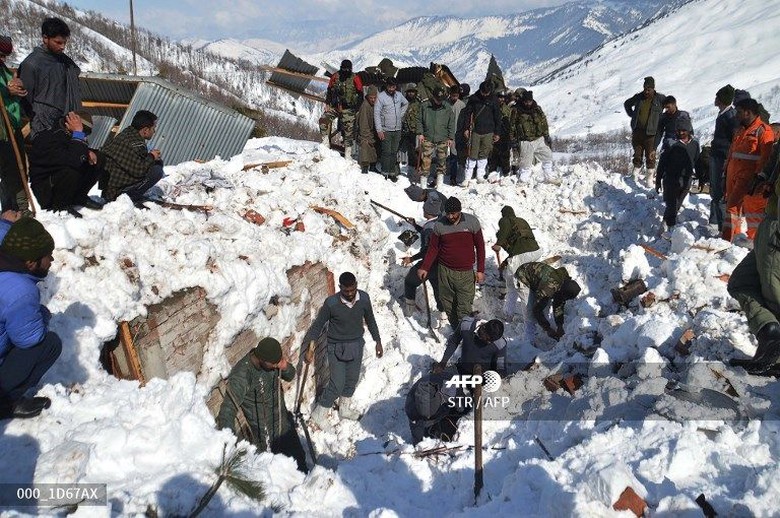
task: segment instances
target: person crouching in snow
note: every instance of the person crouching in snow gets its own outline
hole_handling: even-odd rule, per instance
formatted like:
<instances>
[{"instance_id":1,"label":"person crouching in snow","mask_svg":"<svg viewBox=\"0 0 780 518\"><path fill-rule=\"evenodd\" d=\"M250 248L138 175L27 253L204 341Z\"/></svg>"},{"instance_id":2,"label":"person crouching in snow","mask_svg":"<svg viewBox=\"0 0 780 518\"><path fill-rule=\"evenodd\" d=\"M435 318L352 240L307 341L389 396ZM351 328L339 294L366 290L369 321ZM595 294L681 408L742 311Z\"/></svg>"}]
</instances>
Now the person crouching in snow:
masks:
<instances>
[{"instance_id":1,"label":"person crouching in snow","mask_svg":"<svg viewBox=\"0 0 780 518\"><path fill-rule=\"evenodd\" d=\"M530 289L528 304L536 321L549 336L556 340L560 339L563 335L564 314L565 302L574 298L580 293L581 288L577 282L571 279L569 273L564 267L556 268L541 262L531 262L521 265L517 270L515 276L518 282L523 284ZM553 314L557 329L553 329L545 315L548 305L552 300ZM526 338L532 341L534 337L534 327L526 326Z\"/></svg>"},{"instance_id":2,"label":"person crouching in snow","mask_svg":"<svg viewBox=\"0 0 780 518\"><path fill-rule=\"evenodd\" d=\"M360 419L360 413L353 407L351 400L359 380L365 343L363 321L367 325L375 344L375 351L378 358L382 358L383 350L378 327L374 315L369 294L357 288L357 281L353 273L345 272L340 275L339 280L340 291L326 299L316 319L305 336L301 350L305 353L311 341L318 338L327 324L327 355L330 374L329 382L321 395L311 416L312 423L320 429L330 428L327 419L329 410L339 398L339 414L342 418L356 420Z\"/></svg>"},{"instance_id":3,"label":"person crouching in snow","mask_svg":"<svg viewBox=\"0 0 780 518\"><path fill-rule=\"evenodd\" d=\"M226 381L226 394L217 417L217 427L233 430L236 435L253 443L259 451L267 451L288 456L295 460L299 471L307 474L306 457L295 429L293 415L286 408L281 381L291 382L295 376L295 368L283 355L280 343L275 338L267 337L262 340L233 367Z\"/></svg>"},{"instance_id":4,"label":"person crouching in snow","mask_svg":"<svg viewBox=\"0 0 780 518\"><path fill-rule=\"evenodd\" d=\"M655 182L657 193L663 191L663 198L666 206L661 227L662 236L667 237L666 232L677 223L677 216L682 204L689 192L700 152L700 148L698 140L692 137L693 128L689 118L680 118L677 123L677 139L661 156L657 169Z\"/></svg>"},{"instance_id":5,"label":"person crouching in snow","mask_svg":"<svg viewBox=\"0 0 780 518\"><path fill-rule=\"evenodd\" d=\"M49 397L25 397L25 393L36 385L60 355L62 346L61 338L49 329L50 311L40 303L40 293L36 284L46 277L53 260L54 239L36 219L24 217L12 224L5 234L0 245L0 419L35 417L51 404Z\"/></svg>"},{"instance_id":6,"label":"person crouching in snow","mask_svg":"<svg viewBox=\"0 0 780 518\"><path fill-rule=\"evenodd\" d=\"M462 375L472 374L475 365L479 364L484 372L489 370L496 371L502 378L506 373L506 350L507 340L503 338L504 326L500 320L494 319L483 323L470 315L463 318L447 341L445 351L441 360L433 366L433 373L440 373L444 371L449 360L462 342L461 355L457 364L458 373Z\"/></svg>"},{"instance_id":7,"label":"person crouching in snow","mask_svg":"<svg viewBox=\"0 0 780 518\"><path fill-rule=\"evenodd\" d=\"M468 412L469 408L463 408L457 404L451 404L450 401L462 403L464 395L461 390L453 386L447 388L446 384L456 372L451 371L424 375L413 385L407 396L405 404L405 410L409 423L413 444L416 445L426 437L432 438L448 442L454 440L457 434L459 419Z\"/></svg>"},{"instance_id":8,"label":"person crouching in snow","mask_svg":"<svg viewBox=\"0 0 780 518\"><path fill-rule=\"evenodd\" d=\"M542 252L536 240L533 231L525 219L516 216L513 208L509 206L504 206L501 212L502 216L499 221L496 236L496 244L491 247L495 252L499 252L502 248L509 254L508 258L501 262L499 269L504 274L506 295L505 308L505 314L509 319L514 314L519 293L515 284L514 274L519 266L528 262L537 261L541 258ZM522 308L525 315L525 300Z\"/></svg>"}]
</instances>

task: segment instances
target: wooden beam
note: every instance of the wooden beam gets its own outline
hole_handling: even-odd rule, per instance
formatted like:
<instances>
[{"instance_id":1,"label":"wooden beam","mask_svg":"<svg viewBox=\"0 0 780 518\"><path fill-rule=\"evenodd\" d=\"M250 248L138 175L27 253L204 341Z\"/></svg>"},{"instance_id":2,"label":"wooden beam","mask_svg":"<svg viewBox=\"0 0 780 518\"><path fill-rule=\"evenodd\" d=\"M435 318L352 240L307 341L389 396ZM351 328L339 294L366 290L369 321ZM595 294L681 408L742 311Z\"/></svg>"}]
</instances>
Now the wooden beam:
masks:
<instances>
[{"instance_id":1,"label":"wooden beam","mask_svg":"<svg viewBox=\"0 0 780 518\"><path fill-rule=\"evenodd\" d=\"M131 374L139 381L141 386L144 386L146 382L140 363L140 359L131 334L129 324L126 320L120 323L120 340L129 365L130 366Z\"/></svg>"},{"instance_id":2,"label":"wooden beam","mask_svg":"<svg viewBox=\"0 0 780 518\"><path fill-rule=\"evenodd\" d=\"M303 92L298 92L277 84L270 81L266 81L266 84L272 87L280 89L285 91L290 94L300 96L312 100L324 103L326 102L324 97L321 97Z\"/></svg>"},{"instance_id":3,"label":"wooden beam","mask_svg":"<svg viewBox=\"0 0 780 518\"><path fill-rule=\"evenodd\" d=\"M276 67L266 66L261 66L260 68L267 71L274 72L294 77L296 77L327 83L330 81L329 78L325 77L315 76L297 72L293 72L288 70Z\"/></svg>"},{"instance_id":4,"label":"wooden beam","mask_svg":"<svg viewBox=\"0 0 780 518\"><path fill-rule=\"evenodd\" d=\"M127 109L129 106L129 104L119 103L99 102L93 101L83 101L81 105L85 108L102 108L123 109Z\"/></svg>"},{"instance_id":5,"label":"wooden beam","mask_svg":"<svg viewBox=\"0 0 780 518\"><path fill-rule=\"evenodd\" d=\"M271 169L284 167L292 163L292 160L285 161L280 161L264 162L245 164L241 170L246 171L259 167L263 167L267 169Z\"/></svg>"}]
</instances>

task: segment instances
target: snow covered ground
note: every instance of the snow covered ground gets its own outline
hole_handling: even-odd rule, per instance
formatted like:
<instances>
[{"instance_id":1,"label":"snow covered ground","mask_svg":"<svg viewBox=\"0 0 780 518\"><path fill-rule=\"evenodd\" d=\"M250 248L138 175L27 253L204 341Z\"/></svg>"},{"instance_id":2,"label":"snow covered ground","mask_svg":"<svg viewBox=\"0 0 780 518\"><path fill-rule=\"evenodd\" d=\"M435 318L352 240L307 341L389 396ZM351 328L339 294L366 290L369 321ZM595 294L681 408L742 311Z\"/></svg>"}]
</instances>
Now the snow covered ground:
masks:
<instances>
[{"instance_id":1,"label":"snow covered ground","mask_svg":"<svg viewBox=\"0 0 780 518\"><path fill-rule=\"evenodd\" d=\"M41 290L52 315L52 328L62 336L66 348L39 393L52 398L52 407L37 419L0 422L0 483L86 482L108 484L108 507L79 507L78 516L120 516L142 514L150 504L163 515L188 514L211 483L225 444L234 449L233 434L217 430L203 400L213 381L229 371L221 353L232 337L244 327L283 339L296 328L292 312L267 321L262 310L272 296L289 294L285 270L307 260L324 262L335 274L351 269L371 296L387 353L381 360L367 354L355 401L366 414L360 422L336 423L333 431L312 433L323 464L304 477L289 458L250 452L247 472L267 486L267 509L223 486L206 511L211 516L271 515L271 505L297 516L610 516L617 496L629 485L647 500L653 516L702 516L694 500L702 492L723 516L774 516L779 488L778 385L774 379L756 378L722 364L729 356L754 353L754 342L719 276L732 270L748 250L705 236L708 196L693 195L687 201L670 242L656 237L663 202L632 180L585 163L556 168L562 185L477 184L466 190L443 187L481 220L488 245L493 243L501 208L508 203L531 224L548 256L557 254L584 291L566 307L566 334L558 344L543 336L533 345L522 338L522 322L508 320L509 356L515 372L502 389L512 400L503 418L484 422L485 488L473 506L473 421L461 419L457 452L423 458L415 457L402 404L409 386L444 349L426 333L424 315L404 320L398 300L406 270L399 261L407 252L396 238L406 225L369 205L371 198L408 215L421 216L421 206L404 195L405 178L393 185L315 144L276 138L250 140L243 154L232 159L167 167L162 188L176 202L215 205L213 214L169 211L157 206L139 212L125 198L81 219L45 212L38 217L56 238L55 263ZM101 344L115 335L117 322L144 314L145 308L184 288L201 285L223 314L199 377L186 373L145 385L114 379L101 369L98 358ZM483 317L502 317L497 264L489 252L486 284L478 289L475 307ZM660 302L649 308L619 308L609 290L641 277ZM582 374L585 385L574 394L547 391L541 381L556 372ZM332 219L308 209L313 204L337 209L358 227L344 242ZM707 407L692 402L703 388L725 393L731 386L739 396ZM295 161L287 168L243 172L243 164L284 159ZM306 230L285 235L280 229L286 216L302 216ZM682 356L673 349L684 330L694 331L690 356ZM244 221L238 213L252 207L268 219L260 228ZM645 253L642 243L669 257L666 261ZM19 508L1 511L10 516L35 511ZM664 391L670 381L689 391ZM437 442L427 439L417 449L435 448ZM549 449L552 460L540 449L536 437ZM526 371L518 370L535 359L538 364Z\"/></svg>"}]
</instances>

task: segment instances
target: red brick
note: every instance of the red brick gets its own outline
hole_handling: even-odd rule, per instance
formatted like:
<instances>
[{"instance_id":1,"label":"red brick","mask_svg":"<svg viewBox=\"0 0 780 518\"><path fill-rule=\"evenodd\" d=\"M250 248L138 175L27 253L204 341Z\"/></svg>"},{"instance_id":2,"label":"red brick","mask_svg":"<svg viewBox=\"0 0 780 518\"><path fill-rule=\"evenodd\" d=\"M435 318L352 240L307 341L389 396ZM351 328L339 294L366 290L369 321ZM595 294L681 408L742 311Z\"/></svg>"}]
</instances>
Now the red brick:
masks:
<instances>
[{"instance_id":1,"label":"red brick","mask_svg":"<svg viewBox=\"0 0 780 518\"><path fill-rule=\"evenodd\" d=\"M647 506L646 502L630 487L627 487L621 494L618 500L613 504L613 509L617 511L623 511L628 510L633 512L638 517L642 517Z\"/></svg>"}]
</instances>

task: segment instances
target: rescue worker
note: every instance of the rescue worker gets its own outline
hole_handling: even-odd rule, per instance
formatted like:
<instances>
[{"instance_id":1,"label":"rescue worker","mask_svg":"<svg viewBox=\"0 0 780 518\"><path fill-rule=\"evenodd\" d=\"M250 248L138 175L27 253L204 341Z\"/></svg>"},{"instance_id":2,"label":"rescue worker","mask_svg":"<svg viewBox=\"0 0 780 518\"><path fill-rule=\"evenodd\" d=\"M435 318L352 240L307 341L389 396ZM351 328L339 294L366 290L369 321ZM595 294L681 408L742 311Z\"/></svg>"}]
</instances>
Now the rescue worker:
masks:
<instances>
[{"instance_id":1,"label":"rescue worker","mask_svg":"<svg viewBox=\"0 0 780 518\"><path fill-rule=\"evenodd\" d=\"M345 153L345 158L350 159L355 138L355 125L356 115L363 97L363 84L359 76L352 71L352 62L348 59L341 61L340 70L331 76L326 93L326 111L320 119L320 130L324 145L330 146L330 134L332 130L332 124L335 120L339 120L339 130L342 136Z\"/></svg>"},{"instance_id":2,"label":"rescue worker","mask_svg":"<svg viewBox=\"0 0 780 518\"><path fill-rule=\"evenodd\" d=\"M633 158L633 169L632 173L635 180L639 179L644 159L645 171L645 184L652 189L655 174L656 162L656 135L663 106L663 102L666 96L655 91L655 81L653 77L649 76L644 78L643 91L636 94L624 102L624 108L627 114L631 119Z\"/></svg>"},{"instance_id":3,"label":"rescue worker","mask_svg":"<svg viewBox=\"0 0 780 518\"><path fill-rule=\"evenodd\" d=\"M563 335L564 314L565 302L575 298L581 290L579 284L570 278L568 271L564 267L556 268L541 262L530 262L520 266L517 270L515 276L518 282L528 287L530 291L528 303L528 307L535 320L550 337L556 340L560 339ZM535 332L531 320L527 317L526 324L526 338L532 341L535 337ZM553 329L545 315L548 305L551 301L556 329Z\"/></svg>"}]
</instances>

